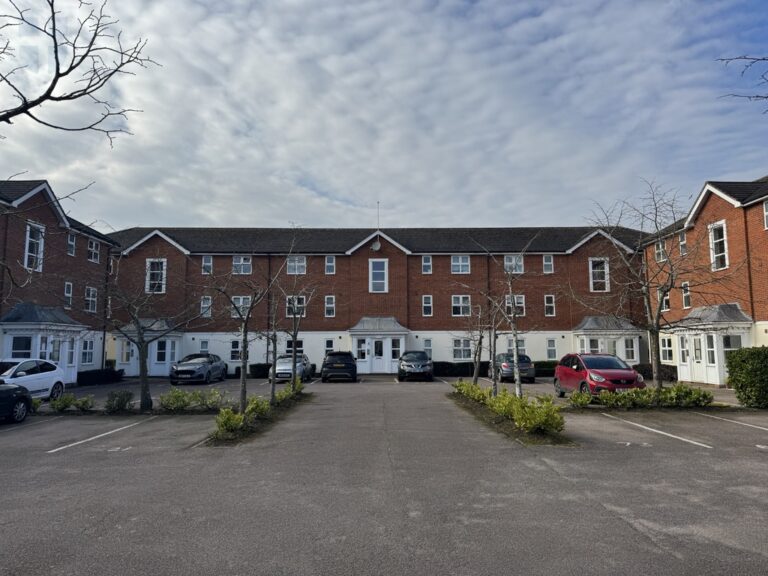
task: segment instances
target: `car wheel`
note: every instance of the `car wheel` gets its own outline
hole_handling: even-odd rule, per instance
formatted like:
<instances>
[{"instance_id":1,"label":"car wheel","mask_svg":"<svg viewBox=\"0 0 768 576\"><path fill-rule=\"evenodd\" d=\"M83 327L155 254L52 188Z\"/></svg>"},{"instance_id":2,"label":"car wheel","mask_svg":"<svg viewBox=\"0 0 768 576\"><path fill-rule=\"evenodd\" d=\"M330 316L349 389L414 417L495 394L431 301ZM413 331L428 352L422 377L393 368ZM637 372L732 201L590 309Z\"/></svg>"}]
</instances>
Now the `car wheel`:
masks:
<instances>
[{"instance_id":1,"label":"car wheel","mask_svg":"<svg viewBox=\"0 0 768 576\"><path fill-rule=\"evenodd\" d=\"M207 371L204 380L205 385L206 384L210 384L211 382L211 376L210 371Z\"/></svg>"},{"instance_id":2,"label":"car wheel","mask_svg":"<svg viewBox=\"0 0 768 576\"><path fill-rule=\"evenodd\" d=\"M554 379L554 385L555 393L557 397L562 398L565 396L565 393L560 386L558 379Z\"/></svg>"},{"instance_id":3,"label":"car wheel","mask_svg":"<svg viewBox=\"0 0 768 576\"><path fill-rule=\"evenodd\" d=\"M58 399L62 396L64 389L63 384L57 381L53 386L50 393L49 400L54 400Z\"/></svg>"},{"instance_id":4,"label":"car wheel","mask_svg":"<svg viewBox=\"0 0 768 576\"><path fill-rule=\"evenodd\" d=\"M226 367L221 370L219 378L219 381L223 382L226 378L227 374L227 370Z\"/></svg>"},{"instance_id":5,"label":"car wheel","mask_svg":"<svg viewBox=\"0 0 768 576\"><path fill-rule=\"evenodd\" d=\"M580 386L580 392L585 393L591 394L588 384L585 382L583 382Z\"/></svg>"},{"instance_id":6,"label":"car wheel","mask_svg":"<svg viewBox=\"0 0 768 576\"><path fill-rule=\"evenodd\" d=\"M14 404L12 409L11 416L13 421L17 423L21 423L26 419L28 412L28 407L26 402L22 400L17 400Z\"/></svg>"}]
</instances>

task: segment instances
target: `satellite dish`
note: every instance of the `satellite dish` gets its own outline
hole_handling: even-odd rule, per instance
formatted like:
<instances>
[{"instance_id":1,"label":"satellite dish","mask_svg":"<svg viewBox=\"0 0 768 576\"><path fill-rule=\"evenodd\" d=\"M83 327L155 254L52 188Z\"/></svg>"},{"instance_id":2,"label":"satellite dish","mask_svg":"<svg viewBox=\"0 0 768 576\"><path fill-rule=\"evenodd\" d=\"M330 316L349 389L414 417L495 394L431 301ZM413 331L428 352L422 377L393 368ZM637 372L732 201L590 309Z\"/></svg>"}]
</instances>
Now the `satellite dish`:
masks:
<instances>
[{"instance_id":1,"label":"satellite dish","mask_svg":"<svg viewBox=\"0 0 768 576\"><path fill-rule=\"evenodd\" d=\"M381 244L379 240L377 239L376 239L371 246L371 250L374 251L379 251L381 248Z\"/></svg>"}]
</instances>

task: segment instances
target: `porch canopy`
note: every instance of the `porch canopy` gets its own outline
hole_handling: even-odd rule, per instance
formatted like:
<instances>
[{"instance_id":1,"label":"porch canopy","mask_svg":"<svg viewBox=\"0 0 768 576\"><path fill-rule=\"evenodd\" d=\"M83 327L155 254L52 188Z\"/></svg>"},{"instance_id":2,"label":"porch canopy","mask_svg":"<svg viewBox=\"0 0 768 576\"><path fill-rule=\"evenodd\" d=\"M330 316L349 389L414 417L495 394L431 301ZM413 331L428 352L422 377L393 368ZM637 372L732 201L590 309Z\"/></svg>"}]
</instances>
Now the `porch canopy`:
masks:
<instances>
[{"instance_id":1,"label":"porch canopy","mask_svg":"<svg viewBox=\"0 0 768 576\"><path fill-rule=\"evenodd\" d=\"M368 335L372 334L381 335L407 335L411 331L402 325L393 317L362 317L358 323L349 329L350 334L355 335L363 334Z\"/></svg>"},{"instance_id":2,"label":"porch canopy","mask_svg":"<svg viewBox=\"0 0 768 576\"><path fill-rule=\"evenodd\" d=\"M687 316L675 324L674 330L698 331L712 329L721 329L733 327L739 329L749 330L753 322L751 317L744 313L738 303L727 303L729 304L710 305L693 308Z\"/></svg>"}]
</instances>

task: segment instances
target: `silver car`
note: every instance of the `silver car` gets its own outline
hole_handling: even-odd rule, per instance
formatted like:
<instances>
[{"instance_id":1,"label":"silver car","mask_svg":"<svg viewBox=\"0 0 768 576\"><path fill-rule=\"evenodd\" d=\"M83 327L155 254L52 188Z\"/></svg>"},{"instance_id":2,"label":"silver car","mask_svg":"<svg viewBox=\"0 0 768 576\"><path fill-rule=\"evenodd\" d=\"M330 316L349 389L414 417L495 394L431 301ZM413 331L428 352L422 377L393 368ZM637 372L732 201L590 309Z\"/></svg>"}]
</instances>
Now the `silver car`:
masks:
<instances>
[{"instance_id":1,"label":"silver car","mask_svg":"<svg viewBox=\"0 0 768 576\"><path fill-rule=\"evenodd\" d=\"M209 383L213 380L218 380L223 381L227 375L227 364L218 356L214 354L200 353L186 356L176 363L172 364L169 376L170 381L173 385L183 382L192 382L196 381L205 383Z\"/></svg>"},{"instance_id":2,"label":"silver car","mask_svg":"<svg viewBox=\"0 0 768 576\"><path fill-rule=\"evenodd\" d=\"M500 382L507 380L511 382L515 381L514 373L513 358L512 354L503 353L496 355L494 365ZM530 357L524 354L518 354L518 365L522 381L535 382L536 373L535 370L535 364L531 361ZM489 378L492 377L492 368L489 366Z\"/></svg>"},{"instance_id":3,"label":"silver car","mask_svg":"<svg viewBox=\"0 0 768 576\"><path fill-rule=\"evenodd\" d=\"M292 374L292 354L282 354L277 357L275 375L277 381L290 381ZM296 377L302 381L306 381L312 376L311 372L312 370L310 362L306 354L296 354Z\"/></svg>"}]
</instances>

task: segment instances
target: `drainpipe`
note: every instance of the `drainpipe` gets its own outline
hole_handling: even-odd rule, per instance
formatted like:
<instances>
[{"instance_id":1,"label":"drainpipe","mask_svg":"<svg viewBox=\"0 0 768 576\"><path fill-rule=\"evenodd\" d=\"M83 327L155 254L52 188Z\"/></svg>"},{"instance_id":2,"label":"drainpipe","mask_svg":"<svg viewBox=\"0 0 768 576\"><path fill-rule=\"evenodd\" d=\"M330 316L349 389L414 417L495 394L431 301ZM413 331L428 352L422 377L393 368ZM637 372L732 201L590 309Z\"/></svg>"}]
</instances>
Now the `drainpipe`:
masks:
<instances>
[{"instance_id":1,"label":"drainpipe","mask_svg":"<svg viewBox=\"0 0 768 576\"><path fill-rule=\"evenodd\" d=\"M102 317L102 335L101 356L102 360L100 368L105 369L106 362L107 316L110 295L109 290L109 270L112 257L112 250L108 248L106 260L104 282L104 297L105 295Z\"/></svg>"},{"instance_id":2,"label":"drainpipe","mask_svg":"<svg viewBox=\"0 0 768 576\"><path fill-rule=\"evenodd\" d=\"M753 287L753 283L751 269L750 242L749 238L747 214L746 213L746 209L743 209L743 217L744 227L747 271L750 314L754 324L755 320L754 298Z\"/></svg>"}]
</instances>

